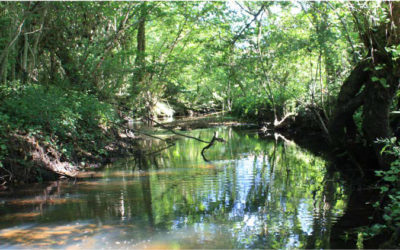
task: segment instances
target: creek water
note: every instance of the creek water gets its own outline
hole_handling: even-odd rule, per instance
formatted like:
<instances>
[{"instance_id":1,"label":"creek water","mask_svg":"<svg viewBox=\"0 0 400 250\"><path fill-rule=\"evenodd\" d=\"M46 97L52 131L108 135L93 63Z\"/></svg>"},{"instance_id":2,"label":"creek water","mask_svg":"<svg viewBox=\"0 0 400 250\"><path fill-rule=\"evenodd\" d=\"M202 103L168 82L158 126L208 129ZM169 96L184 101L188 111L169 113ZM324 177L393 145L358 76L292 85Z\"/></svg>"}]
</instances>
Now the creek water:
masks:
<instances>
[{"instance_id":1,"label":"creek water","mask_svg":"<svg viewBox=\"0 0 400 250\"><path fill-rule=\"evenodd\" d=\"M39 247L62 248L127 248L168 249L191 248L329 248L332 224L343 215L347 200L346 189L340 182L337 175L326 170L327 162L293 143L280 137L270 139L260 138L258 131L237 127L216 127L218 128L194 130L186 133L209 141L216 130L226 142L216 144L205 153L210 162L204 162L200 151L207 144L186 138L177 139L176 145L154 154L144 154L131 159L122 159L88 178L22 186L9 190L0 192L0 248L26 248ZM142 146L155 152L165 146L163 141L153 139L141 141Z\"/></svg>"}]
</instances>

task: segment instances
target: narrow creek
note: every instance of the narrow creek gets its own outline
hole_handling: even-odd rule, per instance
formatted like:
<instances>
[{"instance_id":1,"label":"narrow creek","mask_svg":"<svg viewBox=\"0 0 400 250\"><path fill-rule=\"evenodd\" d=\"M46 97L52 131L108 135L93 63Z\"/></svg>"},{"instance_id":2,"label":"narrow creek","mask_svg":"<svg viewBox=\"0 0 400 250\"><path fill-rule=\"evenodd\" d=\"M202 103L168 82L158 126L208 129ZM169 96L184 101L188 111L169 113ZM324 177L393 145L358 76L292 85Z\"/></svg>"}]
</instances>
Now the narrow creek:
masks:
<instances>
[{"instance_id":1,"label":"narrow creek","mask_svg":"<svg viewBox=\"0 0 400 250\"><path fill-rule=\"evenodd\" d=\"M258 131L239 127L218 127L210 129L200 129L186 132L193 136L210 139L216 129L227 142L217 144L205 152L210 162L205 162L200 153L205 144L186 138L179 139L175 145L154 155L121 160L107 167L96 176L78 180L62 181L24 186L14 190L0 192L0 248L48 247L55 248L147 248L151 249L210 248L329 248L332 225L343 215L347 200L346 187L342 185L337 174L326 171L327 162L289 141L259 138ZM145 140L142 145L156 149L162 146L158 140Z\"/></svg>"}]
</instances>

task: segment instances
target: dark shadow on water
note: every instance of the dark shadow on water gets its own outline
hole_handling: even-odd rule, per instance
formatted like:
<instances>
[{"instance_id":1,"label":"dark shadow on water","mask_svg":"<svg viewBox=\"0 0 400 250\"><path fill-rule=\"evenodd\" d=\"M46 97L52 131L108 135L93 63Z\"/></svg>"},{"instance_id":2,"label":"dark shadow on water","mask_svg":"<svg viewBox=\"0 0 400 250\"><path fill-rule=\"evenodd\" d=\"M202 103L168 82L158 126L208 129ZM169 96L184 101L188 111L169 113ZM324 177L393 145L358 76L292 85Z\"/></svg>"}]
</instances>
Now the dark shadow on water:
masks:
<instances>
[{"instance_id":1,"label":"dark shadow on water","mask_svg":"<svg viewBox=\"0 0 400 250\"><path fill-rule=\"evenodd\" d=\"M303 148L309 150L315 154L327 159L327 177L333 174L338 175L340 181L345 188L345 193L348 198L346 208L343 215L338 218L336 222L332 223L326 227L330 232L328 237L321 235L313 234L310 240L314 242L323 240L329 242L331 248L340 249L352 249L357 248L357 239L358 233L362 227L370 227L376 223L384 224L378 211L371 205L379 200L380 194L379 190L374 185L378 180L373 169L374 169L377 163L368 159L368 155L373 153L361 152L356 148L350 149L349 153L343 153L338 156L337 152L332 149L323 137L319 134L310 135L295 136L294 141ZM380 244L384 241L385 236L379 236L380 238L363 239L363 244L364 248L379 248ZM324 184L327 200L327 204L335 200L334 193L329 185ZM318 248L318 244L310 243L306 248ZM323 223L314 223L317 227ZM315 228L314 232L321 231ZM326 216L320 216L321 219Z\"/></svg>"}]
</instances>

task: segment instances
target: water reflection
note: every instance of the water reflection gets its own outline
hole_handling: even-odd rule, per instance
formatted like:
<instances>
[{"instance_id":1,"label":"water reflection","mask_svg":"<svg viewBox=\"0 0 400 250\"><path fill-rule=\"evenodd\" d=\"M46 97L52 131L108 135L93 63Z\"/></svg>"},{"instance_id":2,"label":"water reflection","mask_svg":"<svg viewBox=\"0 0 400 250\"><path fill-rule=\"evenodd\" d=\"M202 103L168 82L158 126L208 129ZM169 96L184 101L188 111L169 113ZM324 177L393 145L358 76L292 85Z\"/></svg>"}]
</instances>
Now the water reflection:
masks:
<instances>
[{"instance_id":1,"label":"water reflection","mask_svg":"<svg viewBox=\"0 0 400 250\"><path fill-rule=\"evenodd\" d=\"M328 248L332 224L343 212L346 198L335 174L326 172L324 160L300 148L290 141L277 137L270 140L260 140L257 132L226 127L217 129L219 133L227 142L223 144L219 143L207 151L207 156L212 162L204 162L200 153L205 144L189 139L176 140L176 145L155 155L138 155L133 159L118 162L101 172L75 182L55 182L46 187L39 185L1 194L0 213L0 247L67 246L74 247L118 247L127 246L141 248L284 248L292 247L305 248ZM194 136L209 140L216 129L205 129L189 132ZM165 146L163 141L149 140L142 143L152 150Z\"/></svg>"}]
</instances>

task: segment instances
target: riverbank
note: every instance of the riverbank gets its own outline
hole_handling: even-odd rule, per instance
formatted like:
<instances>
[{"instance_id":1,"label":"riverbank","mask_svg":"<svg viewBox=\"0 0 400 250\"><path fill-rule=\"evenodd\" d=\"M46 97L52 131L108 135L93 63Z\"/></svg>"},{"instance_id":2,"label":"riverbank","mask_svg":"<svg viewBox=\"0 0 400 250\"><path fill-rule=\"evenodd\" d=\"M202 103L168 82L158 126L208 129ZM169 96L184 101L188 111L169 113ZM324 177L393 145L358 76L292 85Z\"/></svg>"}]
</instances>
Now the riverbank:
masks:
<instances>
[{"instance_id":1,"label":"riverbank","mask_svg":"<svg viewBox=\"0 0 400 250\"><path fill-rule=\"evenodd\" d=\"M39 182L59 179L63 177L69 178L78 176L83 172L95 170L102 167L116 159L134 155L147 154L139 145L138 141L148 138L158 138L151 135L158 126L139 129L132 128L129 123L132 113L116 104L107 103L92 95L64 89L54 86L32 85L28 87L16 86L0 91L0 119L0 188L5 189L8 185L15 184ZM243 125L231 117L222 117L220 112L196 117L187 117L168 123L163 123L169 128L180 131L224 125Z\"/></svg>"},{"instance_id":2,"label":"riverbank","mask_svg":"<svg viewBox=\"0 0 400 250\"><path fill-rule=\"evenodd\" d=\"M66 92L57 88L44 89L40 86L35 86L30 89L24 90L16 90L3 98L4 107L11 106L19 108L0 110L5 118L1 123L2 147L2 155L0 173L3 187L13 183L38 182L57 179L61 177L75 177L87 171L95 170L116 159L139 154L146 154L137 142L146 138L159 138L153 134L160 130L189 131L195 129L223 126L242 126L259 129L263 127L264 122L247 122L236 118L225 112L217 112L196 116L180 117L170 120L166 119L146 127L134 128L128 122L133 120L128 117L127 112L120 111L119 108L103 102L92 96L78 94L70 91ZM298 117L289 121L287 127L281 127L279 131L291 137L297 137L301 139L305 137L301 132L302 127L315 132L315 129L308 117ZM81 101L86 98L85 104L92 103L88 108L76 107L71 102ZM38 103L28 109L28 102L39 95L43 96ZM17 97L19 101L20 106L13 105Z\"/></svg>"},{"instance_id":3,"label":"riverbank","mask_svg":"<svg viewBox=\"0 0 400 250\"><path fill-rule=\"evenodd\" d=\"M92 169L97 168L117 157L131 153L135 147L135 139L128 136L123 128L125 121L123 120L124 114L120 111L118 106L101 100L94 95L66 89L55 86L47 86L32 84L26 87L18 84L0 90L0 184L3 188L7 185L15 183L38 182L57 179L61 177L73 177L79 172L85 169Z\"/></svg>"}]
</instances>

